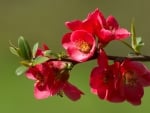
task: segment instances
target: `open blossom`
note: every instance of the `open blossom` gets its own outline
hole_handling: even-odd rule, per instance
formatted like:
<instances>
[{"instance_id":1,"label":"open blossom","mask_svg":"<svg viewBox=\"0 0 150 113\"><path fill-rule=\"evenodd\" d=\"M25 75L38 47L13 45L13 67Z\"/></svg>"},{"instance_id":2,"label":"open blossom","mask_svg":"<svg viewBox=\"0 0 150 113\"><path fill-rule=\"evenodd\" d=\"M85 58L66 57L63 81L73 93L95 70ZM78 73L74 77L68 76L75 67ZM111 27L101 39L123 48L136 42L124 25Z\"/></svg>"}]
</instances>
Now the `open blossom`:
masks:
<instances>
[{"instance_id":1,"label":"open blossom","mask_svg":"<svg viewBox=\"0 0 150 113\"><path fill-rule=\"evenodd\" d=\"M83 96L83 92L81 91L76 87L70 83L69 84L68 78L69 80L69 70L65 67L67 67L67 62L61 61L48 61L41 64L38 64L29 68L26 73L26 77L35 81L34 86L34 95L37 99L41 99L48 98L50 96L58 95L62 96L62 92L63 93L69 98L74 101L79 100L82 94ZM43 55L43 50L39 49L38 50L37 56L39 55ZM48 49L47 46L43 46L47 48L44 49Z\"/></svg>"},{"instance_id":2,"label":"open blossom","mask_svg":"<svg viewBox=\"0 0 150 113\"><path fill-rule=\"evenodd\" d=\"M150 85L150 72L144 65L140 63L135 61L125 60L121 62L117 61L114 62L114 64L108 65L108 60L106 55L104 51L102 50L101 49L100 55L98 61L99 66L94 68L91 73L90 80L91 91L95 94L99 96L99 98L107 100L111 102L122 102L126 100L132 104L134 105L138 105L141 104L141 98L143 97L144 93L144 87Z\"/></svg>"},{"instance_id":3,"label":"open blossom","mask_svg":"<svg viewBox=\"0 0 150 113\"><path fill-rule=\"evenodd\" d=\"M94 52L95 52L96 42L93 36L88 32L84 30L77 30L75 31L71 32L73 33L68 33L65 35L64 36L62 40L62 44L65 49L66 49L68 54L69 54L70 58L74 60L79 62L83 62L89 59L89 58L93 56Z\"/></svg>"},{"instance_id":4,"label":"open blossom","mask_svg":"<svg viewBox=\"0 0 150 113\"><path fill-rule=\"evenodd\" d=\"M123 86L124 90L124 91L126 98L126 100L134 105L138 105L141 104L141 98L143 97L144 93L144 87L149 86L150 86L150 72L146 67L145 65L139 62L127 60L126 59L123 63L122 61L121 68L121 73L123 81L124 87Z\"/></svg>"},{"instance_id":5,"label":"open blossom","mask_svg":"<svg viewBox=\"0 0 150 113\"><path fill-rule=\"evenodd\" d=\"M104 46L110 42L110 41L115 40L120 40L126 38L128 38L130 36L130 32L127 29L120 27L117 21L114 16L107 16L109 17L105 18L102 12L97 8L98 9L96 9L92 12L88 14L87 18L81 21L82 20L75 20L67 22L65 24L69 29L73 31L80 30L84 30L90 33L94 36L97 36L100 41L100 44Z\"/></svg>"},{"instance_id":6,"label":"open blossom","mask_svg":"<svg viewBox=\"0 0 150 113\"><path fill-rule=\"evenodd\" d=\"M94 35L95 35L95 31L98 30L100 30L103 26L104 22L105 24L105 19L102 13L101 11L100 13L100 10L98 8L96 9L92 12L89 13L87 17L83 20L81 21L82 20L77 20L69 21L65 22L65 24L69 29L73 31L78 30L84 30Z\"/></svg>"},{"instance_id":7,"label":"open blossom","mask_svg":"<svg viewBox=\"0 0 150 113\"><path fill-rule=\"evenodd\" d=\"M26 74L26 77L35 81L34 86L34 95L37 99L41 99L46 98L50 96L50 92L49 87L50 80L49 78L51 77L48 77L52 74L49 74L53 72L52 71L51 69L47 69L47 66L43 66L48 64L40 64L33 67L31 67L27 70Z\"/></svg>"},{"instance_id":8,"label":"open blossom","mask_svg":"<svg viewBox=\"0 0 150 113\"><path fill-rule=\"evenodd\" d=\"M125 100L124 94L122 94L122 92L120 88L121 87L120 80L118 77L118 65L108 65L108 59L103 49L102 51L101 49L98 62L99 64L100 65L96 67L92 70L90 78L90 84L92 93L97 94L100 99L104 99L112 102L121 102Z\"/></svg>"},{"instance_id":9,"label":"open blossom","mask_svg":"<svg viewBox=\"0 0 150 113\"><path fill-rule=\"evenodd\" d=\"M68 78L69 80L69 74L68 70L62 70L61 66L65 64L65 62L59 61L51 61L49 62L48 62L41 64L35 66L30 68L29 69L26 73L27 78L31 79L36 81L34 85L34 94L37 99L41 99L46 98L50 96L53 96L57 94L59 95L62 91L69 98L74 101L80 99L80 98L83 93L82 91L81 91L76 87L70 83L69 84ZM59 67L59 68L57 67L58 65Z\"/></svg>"},{"instance_id":10,"label":"open blossom","mask_svg":"<svg viewBox=\"0 0 150 113\"><path fill-rule=\"evenodd\" d=\"M128 32L128 30L124 28L121 28L118 23L116 19L114 19L116 18L112 16L108 16L106 20L105 18L105 22L102 23L104 25L100 25L104 27L100 28L97 33L98 37L100 40L102 44L106 44L113 40L120 40L126 38L128 38L130 36L130 32ZM101 21L99 22L101 23Z\"/></svg>"}]
</instances>

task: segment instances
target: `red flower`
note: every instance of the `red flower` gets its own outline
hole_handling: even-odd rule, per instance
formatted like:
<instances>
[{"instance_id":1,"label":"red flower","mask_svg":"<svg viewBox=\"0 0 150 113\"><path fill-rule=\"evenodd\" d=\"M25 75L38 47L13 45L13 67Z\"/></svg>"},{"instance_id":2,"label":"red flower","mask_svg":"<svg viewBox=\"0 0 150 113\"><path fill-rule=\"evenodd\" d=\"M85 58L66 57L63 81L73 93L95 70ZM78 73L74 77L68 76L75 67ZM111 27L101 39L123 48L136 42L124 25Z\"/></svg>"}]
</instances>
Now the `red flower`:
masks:
<instances>
[{"instance_id":1,"label":"red flower","mask_svg":"<svg viewBox=\"0 0 150 113\"><path fill-rule=\"evenodd\" d=\"M34 95L37 99L41 99L46 98L50 96L53 96L57 94L61 96L62 96L63 91L67 97L74 101L79 100L83 92L81 91L70 83L69 84L68 78L69 80L69 71L67 68L68 64L67 63L69 62L59 61L48 61L41 64L36 65L29 68L26 73L26 77L30 79L35 80L34 89ZM49 50L49 48L45 45L43 45L43 49L38 48L37 50L36 57L41 56L45 55L44 54L43 52L46 50Z\"/></svg>"},{"instance_id":2,"label":"red flower","mask_svg":"<svg viewBox=\"0 0 150 113\"><path fill-rule=\"evenodd\" d=\"M50 77L53 73L53 71L49 68L47 67L49 66L45 66L48 64L40 64L33 67L30 67L26 73L27 78L31 79L36 81L34 85L34 95L37 99L41 99L46 98L50 96L49 83L51 82L49 78L50 78L49 75Z\"/></svg>"},{"instance_id":3,"label":"red flower","mask_svg":"<svg viewBox=\"0 0 150 113\"><path fill-rule=\"evenodd\" d=\"M91 73L90 82L91 89L92 93L93 93L99 96L99 98L107 100L113 102L121 102L125 100L124 94L122 92L120 81L118 77L119 76L118 73L118 66L117 64L108 66L108 60L106 55L104 51L102 49L100 52L99 61L98 59L99 66L94 68Z\"/></svg>"},{"instance_id":4,"label":"red flower","mask_svg":"<svg viewBox=\"0 0 150 113\"><path fill-rule=\"evenodd\" d=\"M30 68L29 69L26 73L26 75L28 78L36 81L34 87L34 94L37 99L41 99L46 98L50 96L53 96L57 94L61 96L61 92L64 92L66 96L68 96L71 100L75 101L79 99L83 93L82 91L81 91L77 88L68 82L69 77L69 73L68 70L65 69L66 65L66 63L61 61L52 61L48 62L38 65L35 66Z\"/></svg>"},{"instance_id":5,"label":"red flower","mask_svg":"<svg viewBox=\"0 0 150 113\"><path fill-rule=\"evenodd\" d=\"M92 12L88 14L87 18L82 21L80 20L75 20L67 22L65 24L69 29L73 31L78 30L85 30L93 34L94 36L95 34L95 30L97 30L97 28L100 29L105 21L105 19L103 15L99 10L98 8L96 9Z\"/></svg>"},{"instance_id":6,"label":"red flower","mask_svg":"<svg viewBox=\"0 0 150 113\"><path fill-rule=\"evenodd\" d=\"M113 40L120 40L126 38L128 38L130 36L130 32L129 32L124 28L120 28L118 23L116 19L112 16L110 16L105 20L106 21L102 23L100 20L100 23L104 25L101 25L102 26L104 27L102 28L98 28L100 29L96 31L99 31L97 32L98 38L99 38L101 43L105 45L106 44Z\"/></svg>"},{"instance_id":7,"label":"red flower","mask_svg":"<svg viewBox=\"0 0 150 113\"><path fill-rule=\"evenodd\" d=\"M122 102L125 100L126 100L132 104L134 105L138 105L141 104L141 98L143 97L144 93L144 87L150 85L150 71L141 63L135 61L125 60L121 62L119 61L115 61L114 64L108 65L108 59L104 51L102 50L101 49L100 54L98 60L98 62L99 66L94 68L91 73L90 80L91 92L99 96L99 98L107 100L111 102Z\"/></svg>"},{"instance_id":8,"label":"red flower","mask_svg":"<svg viewBox=\"0 0 150 113\"><path fill-rule=\"evenodd\" d=\"M124 88L124 92L127 100L128 101L132 104L134 105L138 105L141 104L141 98L143 97L144 93L144 88L145 86L149 86L150 84L150 71L141 63L135 61L125 60L121 65L121 70L124 87L122 88Z\"/></svg>"},{"instance_id":9,"label":"red flower","mask_svg":"<svg viewBox=\"0 0 150 113\"><path fill-rule=\"evenodd\" d=\"M127 38L130 36L130 32L128 32L125 28L121 28L118 23L116 19L112 16L109 16L106 20L102 12L97 8L97 9L92 12L88 14L87 18L82 21L78 20L70 21L71 22L66 22L65 24L69 29L73 31L80 30L85 30L90 33L94 36L97 36L100 41L101 45L103 45L103 46L107 44L111 41L114 40L118 40L122 39Z\"/></svg>"},{"instance_id":10,"label":"red flower","mask_svg":"<svg viewBox=\"0 0 150 113\"><path fill-rule=\"evenodd\" d=\"M95 49L96 43L94 38L91 34L84 30L77 30L71 33L67 33L66 36L65 34L62 40L62 44L63 46L67 51L67 52L71 58L72 59L76 61L83 62L90 58L91 57L92 57L95 51Z\"/></svg>"},{"instance_id":11,"label":"red flower","mask_svg":"<svg viewBox=\"0 0 150 113\"><path fill-rule=\"evenodd\" d=\"M37 49L36 53L36 57L39 56L44 56L44 51L49 50L48 46L45 44L41 45L44 47L42 49L40 48Z\"/></svg>"}]
</instances>

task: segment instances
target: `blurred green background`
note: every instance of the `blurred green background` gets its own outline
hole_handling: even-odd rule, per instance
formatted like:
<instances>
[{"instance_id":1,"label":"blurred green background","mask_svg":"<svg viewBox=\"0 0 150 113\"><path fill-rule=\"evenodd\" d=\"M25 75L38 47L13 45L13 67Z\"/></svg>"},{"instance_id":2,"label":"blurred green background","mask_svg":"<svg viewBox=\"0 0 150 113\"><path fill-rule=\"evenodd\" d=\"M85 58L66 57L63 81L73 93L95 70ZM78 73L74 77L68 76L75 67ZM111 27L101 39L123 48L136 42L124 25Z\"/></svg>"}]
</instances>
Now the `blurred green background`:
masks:
<instances>
[{"instance_id":1,"label":"blurred green background","mask_svg":"<svg viewBox=\"0 0 150 113\"><path fill-rule=\"evenodd\" d=\"M142 105L136 107L126 102L119 104L115 104L104 101L98 99L98 97L90 93L89 83L88 82L91 68L97 64L93 61L78 65L72 70L70 80L73 83L85 92L85 94L78 102L73 102L66 98L67 97L61 98L56 96L43 100L36 100L33 95L33 81L27 79L23 76L17 77L14 72L19 64L19 59L14 56L10 53L8 48L9 46L8 41L10 40L16 44L17 40L20 35L24 36L30 43L31 45L36 42L40 42L41 44L44 42L48 44L52 50L58 52L62 51L61 44L61 36L69 30L64 26L64 22L74 19L84 19L88 13L92 11L96 8L98 8L107 16L111 14L115 16L119 22L121 26L130 29L130 24L133 17L135 19L137 35L142 36L146 46L142 50L144 54L150 55L149 51L150 45L149 40L150 33L149 29L150 23L150 6L150 1L146 0L81 0L16 0L0 0L0 52L1 50L0 59L0 113L141 113L145 113L150 110L149 103L150 105L150 92L149 88L145 88L145 94L142 100L143 100ZM106 49L109 54L118 55L127 55L129 49L123 45L123 47L120 43L113 41ZM147 62L147 66L150 66Z\"/></svg>"}]
</instances>

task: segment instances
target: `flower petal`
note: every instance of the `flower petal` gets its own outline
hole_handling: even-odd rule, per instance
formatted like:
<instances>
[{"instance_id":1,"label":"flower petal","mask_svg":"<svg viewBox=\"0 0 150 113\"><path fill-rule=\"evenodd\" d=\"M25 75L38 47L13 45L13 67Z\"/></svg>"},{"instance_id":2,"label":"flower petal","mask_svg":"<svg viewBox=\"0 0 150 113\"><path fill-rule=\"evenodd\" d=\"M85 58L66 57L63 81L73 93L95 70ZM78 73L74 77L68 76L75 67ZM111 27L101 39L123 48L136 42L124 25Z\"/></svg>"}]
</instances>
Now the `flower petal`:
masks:
<instances>
[{"instance_id":1,"label":"flower petal","mask_svg":"<svg viewBox=\"0 0 150 113\"><path fill-rule=\"evenodd\" d=\"M68 48L66 46L68 54L70 55L71 59L81 62L85 61L91 57L92 56L93 56L95 49L96 43L94 38L91 34L86 31L82 30L77 30L73 32L72 33L70 39L71 43L67 44Z\"/></svg>"},{"instance_id":2,"label":"flower petal","mask_svg":"<svg viewBox=\"0 0 150 113\"><path fill-rule=\"evenodd\" d=\"M79 62L83 62L87 60L89 57L90 56L82 52L80 52L77 48L71 47L73 48L69 48L67 51L71 58L72 59Z\"/></svg>"},{"instance_id":3,"label":"flower petal","mask_svg":"<svg viewBox=\"0 0 150 113\"><path fill-rule=\"evenodd\" d=\"M119 25L117 21L113 16L109 16L108 18L107 16L106 22L108 27L112 29L118 29L119 27Z\"/></svg>"},{"instance_id":4,"label":"flower petal","mask_svg":"<svg viewBox=\"0 0 150 113\"><path fill-rule=\"evenodd\" d=\"M42 89L42 90L37 87L37 83L35 83L34 91L34 95L36 99L44 99L49 97L50 95L49 88L47 87L44 88L46 89Z\"/></svg>"},{"instance_id":5,"label":"flower petal","mask_svg":"<svg viewBox=\"0 0 150 113\"><path fill-rule=\"evenodd\" d=\"M93 45L91 44L95 45L95 40L93 36L88 32L84 30L77 30L73 32L72 31L71 38L72 43L73 42L80 41L84 41L91 45Z\"/></svg>"},{"instance_id":6,"label":"flower petal","mask_svg":"<svg viewBox=\"0 0 150 113\"><path fill-rule=\"evenodd\" d=\"M79 100L81 96L81 95L85 94L76 87L69 83L66 83L64 86L63 90L66 96L70 99L74 101Z\"/></svg>"},{"instance_id":7,"label":"flower petal","mask_svg":"<svg viewBox=\"0 0 150 113\"><path fill-rule=\"evenodd\" d=\"M82 21L78 20L76 20L69 22L65 22L65 24L69 29L73 31L76 30L82 29Z\"/></svg>"},{"instance_id":8,"label":"flower petal","mask_svg":"<svg viewBox=\"0 0 150 113\"><path fill-rule=\"evenodd\" d=\"M37 73L37 69L36 71L35 67L30 67L26 72L25 74L27 78L32 80L36 80L35 76Z\"/></svg>"},{"instance_id":9,"label":"flower petal","mask_svg":"<svg viewBox=\"0 0 150 113\"><path fill-rule=\"evenodd\" d=\"M62 40L62 44L65 49L66 49L72 45L70 39L71 33L67 33L63 36Z\"/></svg>"},{"instance_id":10,"label":"flower petal","mask_svg":"<svg viewBox=\"0 0 150 113\"><path fill-rule=\"evenodd\" d=\"M102 28L98 33L98 37L100 41L100 43L104 44L104 45L108 43L114 39L114 37L113 33L109 30Z\"/></svg>"},{"instance_id":11,"label":"flower petal","mask_svg":"<svg viewBox=\"0 0 150 113\"><path fill-rule=\"evenodd\" d=\"M115 39L118 40L128 38L130 35L130 31L129 33L126 29L122 28L120 28L116 30L115 33Z\"/></svg>"},{"instance_id":12,"label":"flower petal","mask_svg":"<svg viewBox=\"0 0 150 113\"><path fill-rule=\"evenodd\" d=\"M142 85L145 86L150 86L150 72L148 68L143 64L139 62L135 61L131 61L127 60L125 61L123 66L128 70L131 70L135 72L137 76L137 77Z\"/></svg>"},{"instance_id":13,"label":"flower petal","mask_svg":"<svg viewBox=\"0 0 150 113\"><path fill-rule=\"evenodd\" d=\"M108 58L104 50L102 49L100 49L100 52L98 58L98 64L101 69L104 69L108 67Z\"/></svg>"},{"instance_id":14,"label":"flower petal","mask_svg":"<svg viewBox=\"0 0 150 113\"><path fill-rule=\"evenodd\" d=\"M128 85L127 84L124 88L127 101L134 105L140 105L141 103L141 98L142 98L144 94L144 90L142 86L139 84L135 84L137 85L132 87Z\"/></svg>"}]
</instances>

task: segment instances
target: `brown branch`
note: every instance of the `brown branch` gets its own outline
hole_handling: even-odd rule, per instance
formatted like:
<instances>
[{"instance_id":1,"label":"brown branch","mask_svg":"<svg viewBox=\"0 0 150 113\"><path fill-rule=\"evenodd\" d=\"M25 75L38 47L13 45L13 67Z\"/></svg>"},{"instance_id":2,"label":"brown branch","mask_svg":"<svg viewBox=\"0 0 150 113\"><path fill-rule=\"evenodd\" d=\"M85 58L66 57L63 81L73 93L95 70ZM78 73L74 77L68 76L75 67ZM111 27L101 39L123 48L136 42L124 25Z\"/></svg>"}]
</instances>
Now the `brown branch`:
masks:
<instances>
[{"instance_id":1,"label":"brown branch","mask_svg":"<svg viewBox=\"0 0 150 113\"><path fill-rule=\"evenodd\" d=\"M109 60L113 60L122 59L127 59L127 58L133 61L140 61L145 62L150 61L150 56L141 55L135 56L122 57L120 56L114 56L108 55Z\"/></svg>"},{"instance_id":2,"label":"brown branch","mask_svg":"<svg viewBox=\"0 0 150 113\"><path fill-rule=\"evenodd\" d=\"M150 56L141 55L135 56L130 56L126 57L122 56L114 56L108 55L108 59L111 60L115 61L118 60L123 60L128 58L129 59L132 61L136 61L147 62L149 61L150 63ZM48 61L61 61L72 62L73 65L78 64L83 62L78 62L71 59L66 58L62 58L60 59L51 59ZM89 61L97 59L97 55L94 55L91 59L87 60Z\"/></svg>"}]
</instances>

